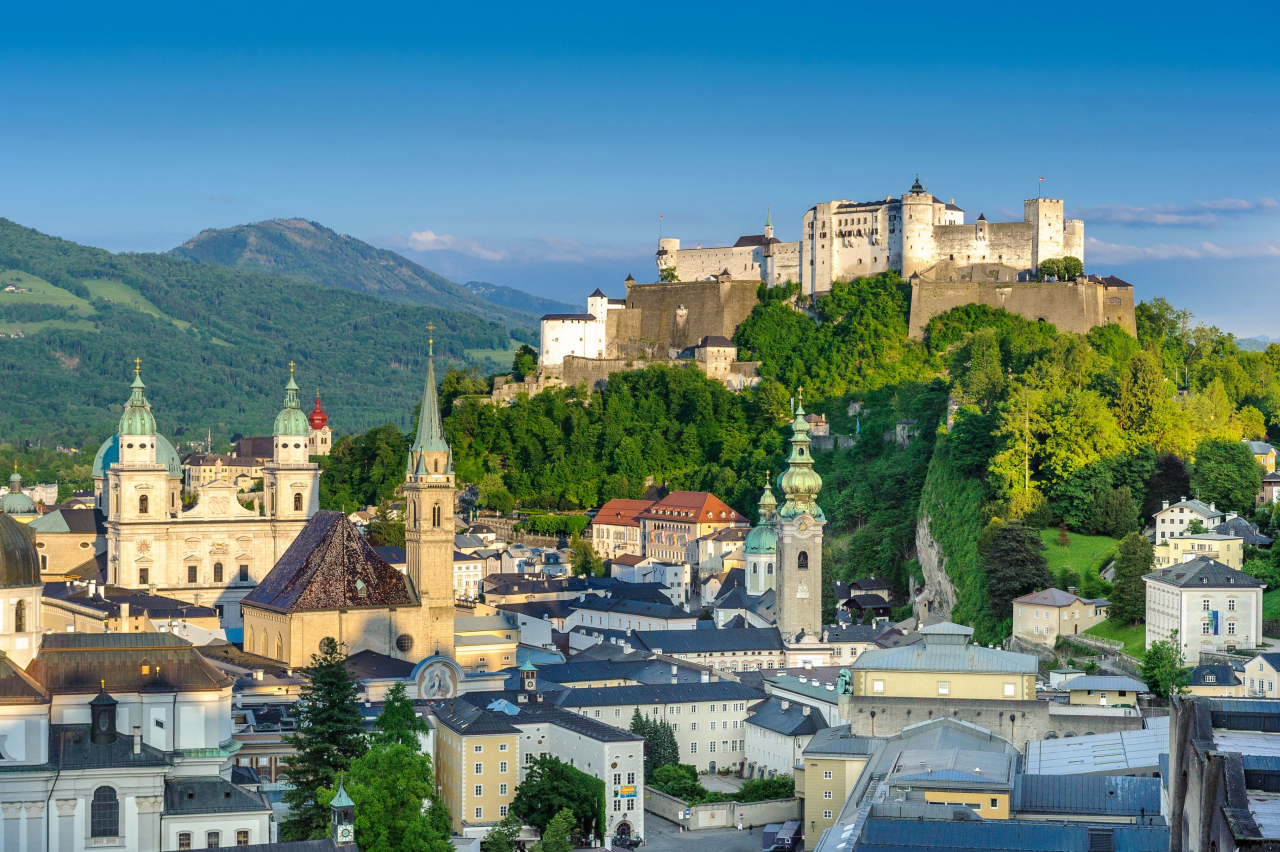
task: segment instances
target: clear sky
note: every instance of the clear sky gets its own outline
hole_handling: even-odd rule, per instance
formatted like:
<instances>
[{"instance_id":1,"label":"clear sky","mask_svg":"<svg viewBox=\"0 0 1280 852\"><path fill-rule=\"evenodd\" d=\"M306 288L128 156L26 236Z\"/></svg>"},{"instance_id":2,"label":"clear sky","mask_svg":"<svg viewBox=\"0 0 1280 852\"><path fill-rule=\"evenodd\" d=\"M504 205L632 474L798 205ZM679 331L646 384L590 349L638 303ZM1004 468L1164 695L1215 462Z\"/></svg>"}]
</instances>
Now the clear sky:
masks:
<instances>
[{"instance_id":1,"label":"clear sky","mask_svg":"<svg viewBox=\"0 0 1280 852\"><path fill-rule=\"evenodd\" d=\"M1086 222L1086 269L1131 280L1140 299L1162 296L1237 335L1280 335L1280 183L1278 7L1276 3L687 3L174 3L8 3L0 21L0 216L73 240L117 250L167 250L206 228L298 215L406 255L456 280L485 280L580 303L596 285L618 296L627 273L652 281L660 214L665 234L708 246L760 231L770 206L780 239L798 239L802 214L817 201L902 194L918 172L933 193L994 221L1021 219L1021 201L1041 186Z\"/></svg>"}]
</instances>

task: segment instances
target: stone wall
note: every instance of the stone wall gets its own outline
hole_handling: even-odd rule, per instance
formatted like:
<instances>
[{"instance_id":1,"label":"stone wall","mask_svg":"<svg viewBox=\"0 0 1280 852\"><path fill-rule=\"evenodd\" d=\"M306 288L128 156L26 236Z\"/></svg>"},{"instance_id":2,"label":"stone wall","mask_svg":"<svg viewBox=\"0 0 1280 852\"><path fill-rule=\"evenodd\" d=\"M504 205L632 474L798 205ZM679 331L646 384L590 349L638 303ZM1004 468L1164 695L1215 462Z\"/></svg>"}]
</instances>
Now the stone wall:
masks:
<instances>
[{"instance_id":1,"label":"stone wall","mask_svg":"<svg viewBox=\"0 0 1280 852\"><path fill-rule=\"evenodd\" d=\"M954 308L973 303L1004 309L1032 321L1041 320L1053 323L1060 331L1084 334L1096 326L1115 322L1136 338L1133 289L1128 286L1109 286L1101 281L1083 278L1059 282L1008 281L1006 275L1000 274L996 280L986 280L988 270L976 264L970 267L944 262L936 265L912 280L910 335L913 339L923 339L926 325L932 317Z\"/></svg>"},{"instance_id":2,"label":"stone wall","mask_svg":"<svg viewBox=\"0 0 1280 852\"><path fill-rule=\"evenodd\" d=\"M643 358L615 358L593 359L570 355L564 359L561 374L564 384L572 387L584 382L590 387L596 383L606 381L612 373L624 371L645 369L650 363Z\"/></svg>"},{"instance_id":3,"label":"stone wall","mask_svg":"<svg viewBox=\"0 0 1280 852\"><path fill-rule=\"evenodd\" d=\"M678 824L684 825L686 829L692 831L731 827L740 822L744 828L761 826L771 823L777 823L801 819L801 806L799 797L748 803L722 802L688 806L685 802L646 785L644 809L648 812ZM686 808L690 813L689 818L685 820L684 815Z\"/></svg>"},{"instance_id":4,"label":"stone wall","mask_svg":"<svg viewBox=\"0 0 1280 852\"><path fill-rule=\"evenodd\" d=\"M629 284L625 310L608 312L608 350L606 354L609 358L672 357L669 350L679 351L697 344L704 336L715 335L731 338L757 303L758 280L730 280L669 283Z\"/></svg>"},{"instance_id":5,"label":"stone wall","mask_svg":"<svg viewBox=\"0 0 1280 852\"><path fill-rule=\"evenodd\" d=\"M1021 270L1031 270L1033 266L1032 252L1033 224L1025 222L991 223L984 221L973 224L959 225L934 225L935 255L938 260L951 260L957 263L997 262Z\"/></svg>"}]
</instances>

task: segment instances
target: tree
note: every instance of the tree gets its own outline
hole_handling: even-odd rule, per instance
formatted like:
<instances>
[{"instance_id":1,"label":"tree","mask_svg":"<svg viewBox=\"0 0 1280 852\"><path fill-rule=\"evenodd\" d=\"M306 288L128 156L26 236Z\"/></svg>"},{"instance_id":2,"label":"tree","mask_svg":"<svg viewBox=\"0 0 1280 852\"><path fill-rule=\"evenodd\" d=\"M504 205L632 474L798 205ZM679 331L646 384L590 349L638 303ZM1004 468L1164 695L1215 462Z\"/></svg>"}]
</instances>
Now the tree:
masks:
<instances>
[{"instance_id":1,"label":"tree","mask_svg":"<svg viewBox=\"0 0 1280 852\"><path fill-rule=\"evenodd\" d=\"M1215 503L1219 508L1243 513L1253 508L1262 483L1262 471L1247 444L1235 439L1209 439L1197 445L1190 481L1192 490L1201 501Z\"/></svg>"},{"instance_id":2,"label":"tree","mask_svg":"<svg viewBox=\"0 0 1280 852\"><path fill-rule=\"evenodd\" d=\"M355 804L355 836L359 848L371 852L451 852L452 821L447 806L435 792L433 771L430 757L420 752L416 741L412 747L397 741L380 741L351 764L350 772L343 777L343 785ZM336 793L336 783L332 789L323 791L319 802L327 809Z\"/></svg>"},{"instance_id":3,"label":"tree","mask_svg":"<svg viewBox=\"0 0 1280 852\"><path fill-rule=\"evenodd\" d=\"M1187 525L1184 531L1187 535L1202 534L1209 532L1202 520L1198 518L1195 518Z\"/></svg>"},{"instance_id":4,"label":"tree","mask_svg":"<svg viewBox=\"0 0 1280 852\"><path fill-rule=\"evenodd\" d=\"M1061 260L1062 277L1066 279L1074 279L1083 273L1084 266L1081 260L1073 256L1064 256Z\"/></svg>"},{"instance_id":5,"label":"tree","mask_svg":"<svg viewBox=\"0 0 1280 852\"><path fill-rule=\"evenodd\" d=\"M979 554L983 562L986 574L989 610L995 618L1002 619L1010 616L1012 599L1035 590L1046 588L1053 582L1044 554L1045 545L1036 531L1018 522L1001 523L994 521L983 534L985 541L979 540Z\"/></svg>"},{"instance_id":6,"label":"tree","mask_svg":"<svg viewBox=\"0 0 1280 852\"><path fill-rule=\"evenodd\" d=\"M1066 548L1070 546L1071 542L1065 521L1059 524L1058 537L1057 542L1060 547Z\"/></svg>"},{"instance_id":7,"label":"tree","mask_svg":"<svg viewBox=\"0 0 1280 852\"><path fill-rule=\"evenodd\" d=\"M577 835L575 813L568 807L562 809L553 816L543 830L541 839L533 845L532 852L571 852L576 846L574 839Z\"/></svg>"},{"instance_id":8,"label":"tree","mask_svg":"<svg viewBox=\"0 0 1280 852\"><path fill-rule=\"evenodd\" d=\"M659 280L664 283L674 283L680 281L675 267L669 267L661 270L660 273Z\"/></svg>"},{"instance_id":9,"label":"tree","mask_svg":"<svg viewBox=\"0 0 1280 852\"><path fill-rule=\"evenodd\" d=\"M678 743L674 735L674 730L670 723L663 720L653 722L650 727L650 741L652 748L646 753L652 755L651 763L654 771L663 766L678 764L680 759ZM650 767L646 764L646 778L650 773Z\"/></svg>"},{"instance_id":10,"label":"tree","mask_svg":"<svg viewBox=\"0 0 1280 852\"><path fill-rule=\"evenodd\" d=\"M964 405L975 405L982 414L989 413L1002 395L1006 382L1006 377L1002 364L999 340L995 330L987 328L969 334L953 352L948 359L948 371L953 378L952 395Z\"/></svg>"},{"instance_id":11,"label":"tree","mask_svg":"<svg viewBox=\"0 0 1280 852\"><path fill-rule=\"evenodd\" d=\"M601 836L604 829L604 782L573 767L550 754L543 754L527 767L525 779L516 789L512 807L522 819L546 834L553 819L565 809L570 811L578 834L583 837Z\"/></svg>"},{"instance_id":12,"label":"tree","mask_svg":"<svg viewBox=\"0 0 1280 852\"><path fill-rule=\"evenodd\" d=\"M526 377L536 372L538 357L538 351L523 343L514 356L512 369L513 377L518 381L524 381Z\"/></svg>"},{"instance_id":13,"label":"tree","mask_svg":"<svg viewBox=\"0 0 1280 852\"><path fill-rule=\"evenodd\" d=\"M1178 631L1174 630L1168 640L1155 641L1147 651L1141 667L1143 680L1154 694L1166 699L1172 695L1184 693L1190 669L1183 664L1183 657L1178 636Z\"/></svg>"},{"instance_id":14,"label":"tree","mask_svg":"<svg viewBox=\"0 0 1280 852\"><path fill-rule=\"evenodd\" d=\"M735 796L735 800L741 802L752 802L788 798L795 796L795 784L794 777L788 774L782 774L769 778L755 778L744 783Z\"/></svg>"},{"instance_id":15,"label":"tree","mask_svg":"<svg viewBox=\"0 0 1280 852\"><path fill-rule=\"evenodd\" d=\"M572 561L573 574L577 576L598 577L604 575L604 565L603 561L595 549L590 539L583 538L578 533L574 533L570 541L569 547L573 554Z\"/></svg>"},{"instance_id":16,"label":"tree","mask_svg":"<svg viewBox=\"0 0 1280 852\"><path fill-rule=\"evenodd\" d=\"M1086 519L1086 530L1093 534L1119 538L1138 529L1139 525L1138 509L1127 486L1113 489L1108 488L1096 491Z\"/></svg>"},{"instance_id":17,"label":"tree","mask_svg":"<svg viewBox=\"0 0 1280 852\"><path fill-rule=\"evenodd\" d=\"M384 500L379 505L376 511L375 516L369 524L369 537L370 543L376 546L390 546L403 548L405 544L405 521L399 513L394 514L389 501Z\"/></svg>"},{"instance_id":18,"label":"tree","mask_svg":"<svg viewBox=\"0 0 1280 852\"><path fill-rule=\"evenodd\" d=\"M307 679L299 700L296 732L283 738L296 752L288 759L287 770L292 786L284 794L284 802L290 806L290 817L280 826L284 840L306 840L326 837L329 829L329 814L318 798L318 790L335 786L338 773L349 769L351 762L365 753L367 747L363 731L363 718L358 709L357 700L358 687L346 664L346 654L334 639L327 637L320 642L320 653L312 656L310 666L304 670Z\"/></svg>"},{"instance_id":19,"label":"tree","mask_svg":"<svg viewBox=\"0 0 1280 852\"><path fill-rule=\"evenodd\" d=\"M1165 453L1157 458L1154 472L1148 481L1142 512L1144 517L1151 518L1160 510L1164 501L1175 503L1192 493L1189 475L1186 465L1180 457L1172 453Z\"/></svg>"},{"instance_id":20,"label":"tree","mask_svg":"<svg viewBox=\"0 0 1280 852\"><path fill-rule=\"evenodd\" d=\"M498 512L505 514L515 508L515 500L506 486L501 475L495 472L491 472L484 475L478 486L478 504Z\"/></svg>"},{"instance_id":21,"label":"tree","mask_svg":"<svg viewBox=\"0 0 1280 852\"><path fill-rule=\"evenodd\" d=\"M1146 590L1143 575L1151 571L1154 558L1153 546L1140 532L1131 532L1120 542L1115 559L1115 570L1109 617L1118 623L1127 625L1136 624L1145 617L1146 606Z\"/></svg>"},{"instance_id":22,"label":"tree","mask_svg":"<svg viewBox=\"0 0 1280 852\"><path fill-rule=\"evenodd\" d=\"M514 810L510 808L507 813L484 837L481 844L481 852L519 852L517 844L522 828L522 822Z\"/></svg>"},{"instance_id":23,"label":"tree","mask_svg":"<svg viewBox=\"0 0 1280 852\"><path fill-rule=\"evenodd\" d=\"M388 693L382 711L374 724L375 732L375 741L381 743L398 743L419 751L422 743L418 735L425 735L429 729L428 725L415 711L413 702L408 697L405 683L401 681L394 684Z\"/></svg>"}]
</instances>

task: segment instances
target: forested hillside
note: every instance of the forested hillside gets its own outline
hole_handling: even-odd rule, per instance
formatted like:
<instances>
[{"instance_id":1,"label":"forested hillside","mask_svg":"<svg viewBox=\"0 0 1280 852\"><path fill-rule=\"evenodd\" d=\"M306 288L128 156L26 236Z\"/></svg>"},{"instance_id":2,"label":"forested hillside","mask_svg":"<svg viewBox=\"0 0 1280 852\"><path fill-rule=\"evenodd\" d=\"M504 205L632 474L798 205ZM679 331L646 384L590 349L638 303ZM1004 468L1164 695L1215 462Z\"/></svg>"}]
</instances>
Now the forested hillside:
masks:
<instances>
[{"instance_id":1,"label":"forested hillside","mask_svg":"<svg viewBox=\"0 0 1280 852\"><path fill-rule=\"evenodd\" d=\"M209 265L167 255L111 253L65 241L0 219L0 284L13 284L16 292L0 292L0 370L5 403L0 408L0 441L38 440L92 449L115 428L136 358L141 358L150 401L166 435L180 427L224 439L234 432L257 433L267 430L280 406L290 360L297 363L297 379L307 393L320 386L337 432L361 431L395 418L406 429L412 407L418 400L425 371L426 324L435 324L436 354L446 363L469 364L468 350L507 350L511 341L505 326L466 312L401 304L338 288L320 287L300 280ZM505 368L508 356L502 362L479 361L487 372Z\"/></svg>"},{"instance_id":2,"label":"forested hillside","mask_svg":"<svg viewBox=\"0 0 1280 852\"><path fill-rule=\"evenodd\" d=\"M381 297L396 302L463 311L490 318L526 332L517 339L530 342L528 332L537 330L537 316L525 310L506 307L504 303L488 300L393 251L378 248L305 219L279 219L221 229L207 229L170 252L175 255L205 263L279 275Z\"/></svg>"},{"instance_id":3,"label":"forested hillside","mask_svg":"<svg viewBox=\"0 0 1280 852\"><path fill-rule=\"evenodd\" d=\"M530 313L536 317L549 313L583 313L586 309L586 302L572 304L541 297L514 288L477 281L467 281L464 286L483 299L494 304Z\"/></svg>"}]
</instances>

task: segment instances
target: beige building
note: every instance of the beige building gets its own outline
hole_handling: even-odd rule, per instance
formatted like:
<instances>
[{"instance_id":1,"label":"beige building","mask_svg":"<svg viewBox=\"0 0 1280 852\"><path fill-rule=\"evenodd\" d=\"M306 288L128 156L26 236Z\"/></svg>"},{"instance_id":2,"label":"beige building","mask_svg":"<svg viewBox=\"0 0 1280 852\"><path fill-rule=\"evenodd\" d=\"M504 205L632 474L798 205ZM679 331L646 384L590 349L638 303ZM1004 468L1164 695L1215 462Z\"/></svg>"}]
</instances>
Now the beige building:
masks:
<instances>
[{"instance_id":1,"label":"beige building","mask_svg":"<svg viewBox=\"0 0 1280 852\"><path fill-rule=\"evenodd\" d=\"M1222 563L1233 569L1241 569L1244 559L1243 541L1241 537L1208 532L1206 533L1186 534L1159 540L1154 548L1154 566L1158 568L1172 565L1202 556Z\"/></svg>"},{"instance_id":2,"label":"beige building","mask_svg":"<svg viewBox=\"0 0 1280 852\"><path fill-rule=\"evenodd\" d=\"M1277 690L1277 685L1280 681L1280 653L1276 652L1259 653L1246 664L1244 673L1240 675L1244 688L1245 697L1264 697L1274 699L1280 696Z\"/></svg>"},{"instance_id":3,"label":"beige building","mask_svg":"<svg viewBox=\"0 0 1280 852\"><path fill-rule=\"evenodd\" d=\"M615 499L606 502L597 512L591 523L591 536L594 548L603 559L613 559L623 555L642 556L641 528L640 515L654 505L654 501L622 499Z\"/></svg>"},{"instance_id":4,"label":"beige building","mask_svg":"<svg viewBox=\"0 0 1280 852\"><path fill-rule=\"evenodd\" d=\"M58 509L30 522L27 527L33 536L40 561L41 576L48 582L61 578L105 550L107 545L104 513L94 507L76 509Z\"/></svg>"},{"instance_id":5,"label":"beige building","mask_svg":"<svg viewBox=\"0 0 1280 852\"><path fill-rule=\"evenodd\" d=\"M878 748L882 746L883 740L856 736L851 733L850 726L824 728L813 735L802 754L803 769L795 770L797 796L804 798L804 816L810 832L820 834L835 824L835 819L851 794L869 760Z\"/></svg>"},{"instance_id":6,"label":"beige building","mask_svg":"<svg viewBox=\"0 0 1280 852\"><path fill-rule=\"evenodd\" d=\"M253 488L254 480L262 477L263 465L255 459L207 453L193 453L184 458L184 490L191 491L217 480L232 484L242 491L249 491Z\"/></svg>"},{"instance_id":7,"label":"beige building","mask_svg":"<svg viewBox=\"0 0 1280 852\"><path fill-rule=\"evenodd\" d=\"M1196 556L1189 560L1158 569L1144 576L1146 587L1146 648L1156 641L1168 640L1176 630L1183 657L1194 661L1202 649L1220 650L1251 649L1257 647L1261 637L1264 584L1247 574L1204 556Z\"/></svg>"},{"instance_id":8,"label":"beige building","mask_svg":"<svg viewBox=\"0 0 1280 852\"><path fill-rule=\"evenodd\" d=\"M436 711L436 719L434 767L440 793L451 814L455 833L464 834L469 827L490 826L505 817L514 797L520 770L520 731L504 714L478 708L455 698Z\"/></svg>"},{"instance_id":9,"label":"beige building","mask_svg":"<svg viewBox=\"0 0 1280 852\"><path fill-rule=\"evenodd\" d=\"M1013 634L1022 639L1052 648L1059 635L1073 635L1083 632L1106 619L1110 603L1102 599L1083 599L1072 592L1051 588L1015 599L1012 603L1013 611Z\"/></svg>"},{"instance_id":10,"label":"beige building","mask_svg":"<svg viewBox=\"0 0 1280 852\"><path fill-rule=\"evenodd\" d=\"M1209 697L1247 697L1245 671L1237 672L1232 665L1203 665L1194 667L1189 674L1185 689L1188 694Z\"/></svg>"},{"instance_id":11,"label":"beige building","mask_svg":"<svg viewBox=\"0 0 1280 852\"><path fill-rule=\"evenodd\" d=\"M488 616L459 616L454 618L454 659L466 672L494 672L515 666L520 636L520 630L513 615L500 614Z\"/></svg>"},{"instance_id":12,"label":"beige building","mask_svg":"<svg viewBox=\"0 0 1280 852\"><path fill-rule=\"evenodd\" d=\"M864 652L850 667L853 696L867 696L1035 701L1035 683L1038 665L1036 656L1009 652L968 643L973 628L943 622L922 627L919 632L925 637L922 644Z\"/></svg>"},{"instance_id":13,"label":"beige building","mask_svg":"<svg viewBox=\"0 0 1280 852\"><path fill-rule=\"evenodd\" d=\"M1138 695L1148 692L1146 684L1126 676L1079 676L1071 679L1062 685L1070 693L1069 704L1078 706L1082 705L1108 707L1136 707Z\"/></svg>"},{"instance_id":14,"label":"beige building","mask_svg":"<svg viewBox=\"0 0 1280 852\"><path fill-rule=\"evenodd\" d=\"M220 626L217 612L210 607L192 605L184 601L141 593L135 590L108 586L98 586L95 582L63 581L46 584L41 601L42 621L45 629L58 633L141 633L168 632L168 623L176 620L205 631L217 631Z\"/></svg>"},{"instance_id":15,"label":"beige building","mask_svg":"<svg viewBox=\"0 0 1280 852\"><path fill-rule=\"evenodd\" d=\"M705 492L673 491L638 515L641 522L641 537L644 556L668 562L686 562L693 566L698 567L698 539L734 526L749 527L749 521L713 495Z\"/></svg>"}]
</instances>

